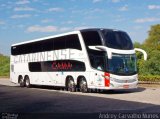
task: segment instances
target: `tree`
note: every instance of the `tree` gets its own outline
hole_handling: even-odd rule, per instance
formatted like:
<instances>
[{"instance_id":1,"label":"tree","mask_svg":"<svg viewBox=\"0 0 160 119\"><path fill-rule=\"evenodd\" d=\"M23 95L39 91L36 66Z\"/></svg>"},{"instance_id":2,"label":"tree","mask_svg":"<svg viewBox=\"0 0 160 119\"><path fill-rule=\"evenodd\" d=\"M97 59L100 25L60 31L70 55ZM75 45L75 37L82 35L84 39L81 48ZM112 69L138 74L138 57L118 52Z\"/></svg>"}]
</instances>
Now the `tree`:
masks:
<instances>
[{"instance_id":1,"label":"tree","mask_svg":"<svg viewBox=\"0 0 160 119\"><path fill-rule=\"evenodd\" d=\"M150 29L148 37L143 44L142 44L135 42L134 45L135 47L144 49L147 53L148 54L148 58L147 61L144 61L143 59L143 55L139 53L135 53L137 54L138 63L137 61L138 70L141 75L160 75L160 60L159 62L160 58L160 24L155 25L151 26L151 29Z\"/></svg>"},{"instance_id":2,"label":"tree","mask_svg":"<svg viewBox=\"0 0 160 119\"><path fill-rule=\"evenodd\" d=\"M149 31L149 35L144 44L145 45L149 47L151 48L149 49L156 50L160 50L160 24L155 25L151 26L151 29Z\"/></svg>"},{"instance_id":3,"label":"tree","mask_svg":"<svg viewBox=\"0 0 160 119\"><path fill-rule=\"evenodd\" d=\"M137 61L139 62L139 73L145 75L160 75L160 63L159 58L160 60L160 55L156 55L159 54L160 54L160 51L156 50L155 50L151 53L149 54L153 56L151 57L146 61L141 60Z\"/></svg>"}]
</instances>

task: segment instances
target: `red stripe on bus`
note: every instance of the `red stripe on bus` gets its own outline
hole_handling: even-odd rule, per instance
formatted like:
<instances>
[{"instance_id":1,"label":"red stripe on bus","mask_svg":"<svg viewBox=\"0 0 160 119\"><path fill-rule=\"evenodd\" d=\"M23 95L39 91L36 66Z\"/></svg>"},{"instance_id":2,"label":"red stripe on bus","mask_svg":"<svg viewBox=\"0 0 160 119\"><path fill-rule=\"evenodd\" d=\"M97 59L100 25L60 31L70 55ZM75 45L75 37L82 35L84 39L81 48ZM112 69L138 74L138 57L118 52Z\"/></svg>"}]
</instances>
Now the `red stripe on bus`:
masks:
<instances>
[{"instance_id":1,"label":"red stripe on bus","mask_svg":"<svg viewBox=\"0 0 160 119\"><path fill-rule=\"evenodd\" d=\"M103 79L105 80L105 86L108 87L110 86L110 79L109 78L110 78L110 74L105 72L104 74L107 78L108 76L108 78Z\"/></svg>"}]
</instances>

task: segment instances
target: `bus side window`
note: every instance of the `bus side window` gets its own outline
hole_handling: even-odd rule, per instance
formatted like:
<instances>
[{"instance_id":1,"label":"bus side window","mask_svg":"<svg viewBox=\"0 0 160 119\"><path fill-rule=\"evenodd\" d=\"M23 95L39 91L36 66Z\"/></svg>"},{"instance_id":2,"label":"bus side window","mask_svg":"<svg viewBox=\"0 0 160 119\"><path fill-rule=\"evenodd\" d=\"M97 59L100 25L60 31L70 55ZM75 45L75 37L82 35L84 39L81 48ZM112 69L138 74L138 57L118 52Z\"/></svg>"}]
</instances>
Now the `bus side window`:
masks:
<instances>
[{"instance_id":1,"label":"bus side window","mask_svg":"<svg viewBox=\"0 0 160 119\"><path fill-rule=\"evenodd\" d=\"M106 65L106 61L105 60L106 58L102 56L97 56L91 55L90 58L90 62L92 67L98 70L104 71L108 68L105 69Z\"/></svg>"},{"instance_id":2,"label":"bus side window","mask_svg":"<svg viewBox=\"0 0 160 119\"><path fill-rule=\"evenodd\" d=\"M64 35L63 37L59 37L54 39L53 42L53 49L55 50L66 49L66 41Z\"/></svg>"},{"instance_id":3,"label":"bus side window","mask_svg":"<svg viewBox=\"0 0 160 119\"><path fill-rule=\"evenodd\" d=\"M98 32L96 31L83 31L82 34L85 44L87 47L90 46L98 45L102 45L101 37L100 36Z\"/></svg>"},{"instance_id":4,"label":"bus side window","mask_svg":"<svg viewBox=\"0 0 160 119\"><path fill-rule=\"evenodd\" d=\"M66 49L69 48L73 49L82 50L80 43L79 38L77 34L72 34L74 35L70 35L66 36Z\"/></svg>"}]
</instances>

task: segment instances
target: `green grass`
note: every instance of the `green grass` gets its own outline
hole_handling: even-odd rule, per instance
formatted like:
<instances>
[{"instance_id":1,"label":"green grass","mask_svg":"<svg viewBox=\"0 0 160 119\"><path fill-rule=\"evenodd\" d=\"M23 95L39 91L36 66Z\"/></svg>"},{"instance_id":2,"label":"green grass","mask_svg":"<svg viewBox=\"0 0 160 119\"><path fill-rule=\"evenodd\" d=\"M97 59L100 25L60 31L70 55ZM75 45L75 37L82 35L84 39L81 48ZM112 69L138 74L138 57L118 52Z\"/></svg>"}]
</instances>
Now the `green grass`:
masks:
<instances>
[{"instance_id":1,"label":"green grass","mask_svg":"<svg viewBox=\"0 0 160 119\"><path fill-rule=\"evenodd\" d=\"M0 77L9 77L9 70L10 68L9 69L10 65L10 58L8 56L4 56L0 54Z\"/></svg>"}]
</instances>

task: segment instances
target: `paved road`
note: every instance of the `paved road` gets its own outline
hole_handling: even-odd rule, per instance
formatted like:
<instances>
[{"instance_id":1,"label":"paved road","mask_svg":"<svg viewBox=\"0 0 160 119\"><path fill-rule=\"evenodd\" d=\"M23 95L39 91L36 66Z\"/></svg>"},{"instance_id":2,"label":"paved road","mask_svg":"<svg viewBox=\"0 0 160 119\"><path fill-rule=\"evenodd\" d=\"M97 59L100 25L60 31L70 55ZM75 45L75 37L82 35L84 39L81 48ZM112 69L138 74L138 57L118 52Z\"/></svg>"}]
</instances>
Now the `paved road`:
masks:
<instances>
[{"instance_id":1,"label":"paved road","mask_svg":"<svg viewBox=\"0 0 160 119\"><path fill-rule=\"evenodd\" d=\"M107 91L96 93L90 93L84 94L79 92L73 93L68 92L66 91L62 91L58 89L56 90L50 87L36 87L28 89L29 88L21 88L13 84L8 83L8 86L7 84L7 80L5 81L0 80L0 110L2 117L7 114L4 113L15 114L32 114L30 113L46 114L50 113L50 117L52 113L53 114L58 114L63 117L63 113L65 116L65 114L70 115L73 119L73 117L72 113L80 115L81 116L77 116L80 117L85 115L80 113L86 113L84 114L91 113L95 113L94 118L96 115L98 119L99 118L99 114L102 113L108 112L113 113L127 112L134 113L155 113L155 112L159 113L160 111L160 89L158 88L155 89L151 88L150 89L140 88L134 90L130 90L124 91L123 90L117 91Z\"/></svg>"}]
</instances>

